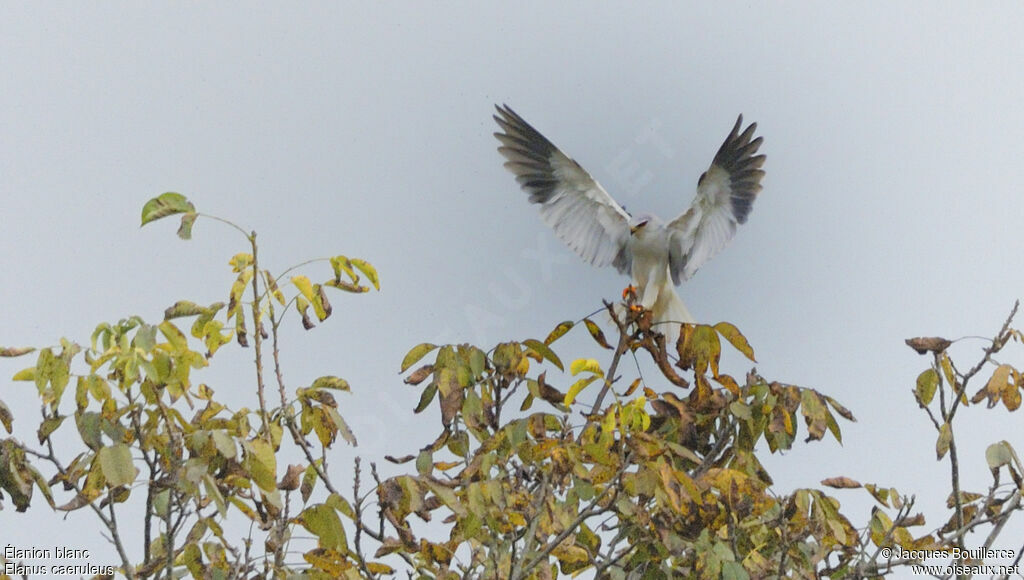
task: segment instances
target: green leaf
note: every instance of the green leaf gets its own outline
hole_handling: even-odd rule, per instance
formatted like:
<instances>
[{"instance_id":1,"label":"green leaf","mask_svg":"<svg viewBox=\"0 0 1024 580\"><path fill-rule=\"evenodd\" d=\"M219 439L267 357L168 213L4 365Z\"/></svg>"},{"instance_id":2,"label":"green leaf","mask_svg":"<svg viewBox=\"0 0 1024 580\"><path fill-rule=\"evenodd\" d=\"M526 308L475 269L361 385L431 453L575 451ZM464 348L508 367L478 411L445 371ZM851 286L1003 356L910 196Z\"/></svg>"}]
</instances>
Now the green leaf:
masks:
<instances>
[{"instance_id":1,"label":"green leaf","mask_svg":"<svg viewBox=\"0 0 1024 580\"><path fill-rule=\"evenodd\" d=\"M457 456L465 458L467 455L469 448L469 437L466 431L463 430L450 436L447 442L447 449Z\"/></svg>"},{"instance_id":2,"label":"green leaf","mask_svg":"<svg viewBox=\"0 0 1024 580\"><path fill-rule=\"evenodd\" d=\"M1010 464L1013 460L1015 454L1012 448L1008 442L1004 440L990 445L986 450L986 460L989 467L993 471L1004 465Z\"/></svg>"},{"instance_id":3,"label":"green leaf","mask_svg":"<svg viewBox=\"0 0 1024 580\"><path fill-rule=\"evenodd\" d=\"M233 459L237 454L237 450L234 438L226 430L220 429L216 429L211 432L212 441L220 454L227 459Z\"/></svg>"},{"instance_id":4,"label":"green leaf","mask_svg":"<svg viewBox=\"0 0 1024 580\"><path fill-rule=\"evenodd\" d=\"M13 416L9 408L0 400L0 424L2 424L9 434L12 433Z\"/></svg>"},{"instance_id":5,"label":"green leaf","mask_svg":"<svg viewBox=\"0 0 1024 580\"><path fill-rule=\"evenodd\" d=\"M827 419L828 411L820 394L810 389L804 389L800 391L801 401L801 412L805 419L809 433L808 440L821 440L827 427Z\"/></svg>"},{"instance_id":6,"label":"green leaf","mask_svg":"<svg viewBox=\"0 0 1024 580\"><path fill-rule=\"evenodd\" d=\"M224 498L218 487L217 482L210 473L204 473L201 478L204 489L208 497L212 499L221 517L227 516L227 506Z\"/></svg>"},{"instance_id":7,"label":"green leaf","mask_svg":"<svg viewBox=\"0 0 1024 580\"><path fill-rule=\"evenodd\" d=\"M750 576L743 567L741 563L733 561L722 562L722 572L721 576L722 580L749 580Z\"/></svg>"},{"instance_id":8,"label":"green leaf","mask_svg":"<svg viewBox=\"0 0 1024 580\"><path fill-rule=\"evenodd\" d=\"M343 391L350 392L350 387L346 380L340 378L335 376L321 376L315 380L311 386L314 389L322 388L339 390Z\"/></svg>"},{"instance_id":9,"label":"green leaf","mask_svg":"<svg viewBox=\"0 0 1024 580\"><path fill-rule=\"evenodd\" d=\"M243 447L245 451L244 466L249 473L253 481L263 490L272 491L276 488L276 458L272 446L262 439L257 439L243 442Z\"/></svg>"},{"instance_id":10,"label":"green leaf","mask_svg":"<svg viewBox=\"0 0 1024 580\"><path fill-rule=\"evenodd\" d=\"M574 324L572 321L564 321L560 323L552 330L544 341L545 344L549 345L564 335L573 328Z\"/></svg>"},{"instance_id":11,"label":"green leaf","mask_svg":"<svg viewBox=\"0 0 1024 580\"><path fill-rule=\"evenodd\" d=\"M355 520L356 516L355 512L349 502L342 496L336 493L331 493L326 500L325 504L335 509L350 519Z\"/></svg>"},{"instance_id":12,"label":"green leaf","mask_svg":"<svg viewBox=\"0 0 1024 580\"><path fill-rule=\"evenodd\" d=\"M419 402L414 411L415 413L419 413L427 408L437 393L438 388L436 382L431 382L424 390L421 395Z\"/></svg>"},{"instance_id":13,"label":"green leaf","mask_svg":"<svg viewBox=\"0 0 1024 580\"><path fill-rule=\"evenodd\" d=\"M557 356L546 344L534 339L528 339L523 341L523 344L541 356L549 361L561 370L565 371L563 364Z\"/></svg>"},{"instance_id":14,"label":"green leaf","mask_svg":"<svg viewBox=\"0 0 1024 580\"><path fill-rule=\"evenodd\" d=\"M152 351L156 344L156 335L157 327L152 325L144 324L139 327L132 342L133 346L147 352Z\"/></svg>"},{"instance_id":15,"label":"green leaf","mask_svg":"<svg viewBox=\"0 0 1024 580\"><path fill-rule=\"evenodd\" d=\"M401 365L400 373L404 373L409 368L420 360L425 355L437 348L436 345L429 343L421 343L409 351L404 358Z\"/></svg>"},{"instance_id":16,"label":"green leaf","mask_svg":"<svg viewBox=\"0 0 1024 580\"><path fill-rule=\"evenodd\" d=\"M76 424L79 434L83 442L91 449L96 450L101 448L103 444L102 439L102 434L100 428L101 416L95 412L75 413Z\"/></svg>"},{"instance_id":17,"label":"green leaf","mask_svg":"<svg viewBox=\"0 0 1024 580\"><path fill-rule=\"evenodd\" d=\"M729 407L731 414L741 419L749 421L753 418L751 408L746 404L738 400L731 403Z\"/></svg>"},{"instance_id":18,"label":"green leaf","mask_svg":"<svg viewBox=\"0 0 1024 580\"><path fill-rule=\"evenodd\" d=\"M478 348L473 347L470 352L469 359L470 369L475 378L483 374L486 368L486 356L484 352Z\"/></svg>"},{"instance_id":19,"label":"green leaf","mask_svg":"<svg viewBox=\"0 0 1024 580\"><path fill-rule=\"evenodd\" d=\"M37 437L40 443L44 443L50 436L63 422L67 417L67 415L56 415L54 416L50 416L43 420L37 431Z\"/></svg>"},{"instance_id":20,"label":"green leaf","mask_svg":"<svg viewBox=\"0 0 1024 580\"><path fill-rule=\"evenodd\" d=\"M427 475L431 473L433 469L433 454L429 448L421 450L417 457L415 465L418 472L422 475Z\"/></svg>"},{"instance_id":21,"label":"green leaf","mask_svg":"<svg viewBox=\"0 0 1024 580\"><path fill-rule=\"evenodd\" d=\"M334 408L328 407L327 411L330 416L338 428L339 432L348 444L352 446L358 446L357 440L344 418Z\"/></svg>"},{"instance_id":22,"label":"green leaf","mask_svg":"<svg viewBox=\"0 0 1024 580\"><path fill-rule=\"evenodd\" d=\"M178 193L168 192L151 199L143 207L141 218L141 225L143 226L153 221L172 215L183 213L191 213L195 212L195 207L186 197Z\"/></svg>"},{"instance_id":23,"label":"green leaf","mask_svg":"<svg viewBox=\"0 0 1024 580\"><path fill-rule=\"evenodd\" d=\"M453 490L430 479L426 478L422 481L441 501L459 517L464 519L468 514L468 509L463 503L459 501Z\"/></svg>"},{"instance_id":24,"label":"green leaf","mask_svg":"<svg viewBox=\"0 0 1024 580\"><path fill-rule=\"evenodd\" d=\"M184 240L188 240L191 239L191 234L192 228L198 216L197 212L189 212L182 216L180 224L177 233L178 237Z\"/></svg>"},{"instance_id":25,"label":"green leaf","mask_svg":"<svg viewBox=\"0 0 1024 580\"><path fill-rule=\"evenodd\" d=\"M924 407L930 404L933 399L935 393L939 382L939 375L934 369L930 368L923 372L918 376L914 393L917 400L920 406Z\"/></svg>"},{"instance_id":26,"label":"green leaf","mask_svg":"<svg viewBox=\"0 0 1024 580\"><path fill-rule=\"evenodd\" d=\"M298 519L307 530L318 538L319 547L330 550L341 551L347 549L347 541L340 517L335 509L325 504L314 504L301 512Z\"/></svg>"},{"instance_id":27,"label":"green leaf","mask_svg":"<svg viewBox=\"0 0 1024 580\"><path fill-rule=\"evenodd\" d=\"M848 420L855 422L856 420L854 416L851 411L842 405L834 399L828 396L822 396L826 401L839 415Z\"/></svg>"},{"instance_id":28,"label":"green leaf","mask_svg":"<svg viewBox=\"0 0 1024 580\"><path fill-rule=\"evenodd\" d=\"M733 325L727 322L720 322L714 326L714 329L734 347L746 356L751 361L756 362L752 348L742 333Z\"/></svg>"},{"instance_id":29,"label":"green leaf","mask_svg":"<svg viewBox=\"0 0 1024 580\"><path fill-rule=\"evenodd\" d=\"M125 444L118 444L100 448L97 456L102 472L110 487L117 487L130 484L134 482L137 471L132 461L130 447Z\"/></svg>"},{"instance_id":30,"label":"green leaf","mask_svg":"<svg viewBox=\"0 0 1024 580\"><path fill-rule=\"evenodd\" d=\"M25 465L30 472L32 477L36 484L36 486L44 496L51 508L55 510L56 506L50 487L50 485L45 477L36 469L30 465Z\"/></svg>"}]
</instances>

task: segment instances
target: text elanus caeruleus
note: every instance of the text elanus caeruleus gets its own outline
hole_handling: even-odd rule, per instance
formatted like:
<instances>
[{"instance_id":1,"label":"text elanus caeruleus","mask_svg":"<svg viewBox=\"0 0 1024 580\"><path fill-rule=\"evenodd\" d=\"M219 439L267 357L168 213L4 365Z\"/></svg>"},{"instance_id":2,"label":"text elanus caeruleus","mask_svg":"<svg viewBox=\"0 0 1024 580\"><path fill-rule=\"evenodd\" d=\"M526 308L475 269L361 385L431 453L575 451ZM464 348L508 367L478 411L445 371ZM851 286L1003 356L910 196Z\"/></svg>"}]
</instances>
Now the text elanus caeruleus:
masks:
<instances>
[{"instance_id":1,"label":"text elanus caeruleus","mask_svg":"<svg viewBox=\"0 0 1024 580\"><path fill-rule=\"evenodd\" d=\"M542 219L553 228L556 234L587 262L596 266L612 265L621 273L631 275L642 306L652 311L655 328L664 333L671 344L679 335L679 323L695 322L673 287L688 279L731 240L738 224L744 223L761 188L765 155L755 155L762 142L762 137L752 139L757 123L750 124L741 134L742 114L716 154L709 169L699 177L695 196L688 210L666 224L655 216L646 214L633 217L618 204L591 175L507 106L496 106L498 113L494 118L503 131L494 134L502 145L497 149L507 160L504 165L512 173L533 204L539 204Z\"/></svg>"}]
</instances>

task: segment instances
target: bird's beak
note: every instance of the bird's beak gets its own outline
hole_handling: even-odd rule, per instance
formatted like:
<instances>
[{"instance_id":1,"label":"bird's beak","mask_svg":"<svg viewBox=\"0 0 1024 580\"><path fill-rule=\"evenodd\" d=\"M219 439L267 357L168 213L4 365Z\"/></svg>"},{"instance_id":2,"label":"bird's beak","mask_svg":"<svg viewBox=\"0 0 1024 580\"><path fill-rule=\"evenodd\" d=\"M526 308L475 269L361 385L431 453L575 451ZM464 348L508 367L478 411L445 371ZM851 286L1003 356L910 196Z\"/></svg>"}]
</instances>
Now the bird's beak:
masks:
<instances>
[{"instance_id":1,"label":"bird's beak","mask_svg":"<svg viewBox=\"0 0 1024 580\"><path fill-rule=\"evenodd\" d=\"M631 235L635 235L637 231L641 229L645 226L647 222L642 222L634 226L633 225L630 229Z\"/></svg>"}]
</instances>

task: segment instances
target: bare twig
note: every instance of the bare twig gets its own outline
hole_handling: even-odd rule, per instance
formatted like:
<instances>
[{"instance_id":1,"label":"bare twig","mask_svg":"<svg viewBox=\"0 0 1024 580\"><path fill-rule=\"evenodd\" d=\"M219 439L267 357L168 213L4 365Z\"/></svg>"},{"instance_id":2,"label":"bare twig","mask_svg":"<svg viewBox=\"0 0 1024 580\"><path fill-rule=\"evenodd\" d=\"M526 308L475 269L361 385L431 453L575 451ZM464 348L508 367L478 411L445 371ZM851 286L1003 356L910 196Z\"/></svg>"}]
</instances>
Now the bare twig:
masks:
<instances>
[{"instance_id":1,"label":"bare twig","mask_svg":"<svg viewBox=\"0 0 1024 580\"><path fill-rule=\"evenodd\" d=\"M604 383L592 408L590 414L592 416L599 412L604 399L611 386L615 379L615 374L622 355L628 349L628 345L631 338L624 323L615 315L613 307L610 303L605 302L606 309L612 314L612 318L619 330L619 340L611 363L605 377Z\"/></svg>"}]
</instances>

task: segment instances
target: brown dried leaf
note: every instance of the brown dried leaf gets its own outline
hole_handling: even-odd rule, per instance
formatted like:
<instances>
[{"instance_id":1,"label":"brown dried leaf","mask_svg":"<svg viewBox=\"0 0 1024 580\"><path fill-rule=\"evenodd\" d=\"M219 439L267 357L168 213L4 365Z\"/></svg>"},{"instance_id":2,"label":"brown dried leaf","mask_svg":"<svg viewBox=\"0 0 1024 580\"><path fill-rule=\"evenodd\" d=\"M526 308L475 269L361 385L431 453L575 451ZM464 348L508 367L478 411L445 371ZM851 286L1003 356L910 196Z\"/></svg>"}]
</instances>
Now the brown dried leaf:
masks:
<instances>
[{"instance_id":1,"label":"brown dried leaf","mask_svg":"<svg viewBox=\"0 0 1024 580\"><path fill-rule=\"evenodd\" d=\"M822 485L838 489L853 489L863 487L860 483L850 478L843 476L837 476L820 481Z\"/></svg>"},{"instance_id":2,"label":"brown dried leaf","mask_svg":"<svg viewBox=\"0 0 1024 580\"><path fill-rule=\"evenodd\" d=\"M923 355L929 352L938 353L945 351L953 342L940 337L916 337L914 338L906 339L905 343L913 349L919 354Z\"/></svg>"}]
</instances>

